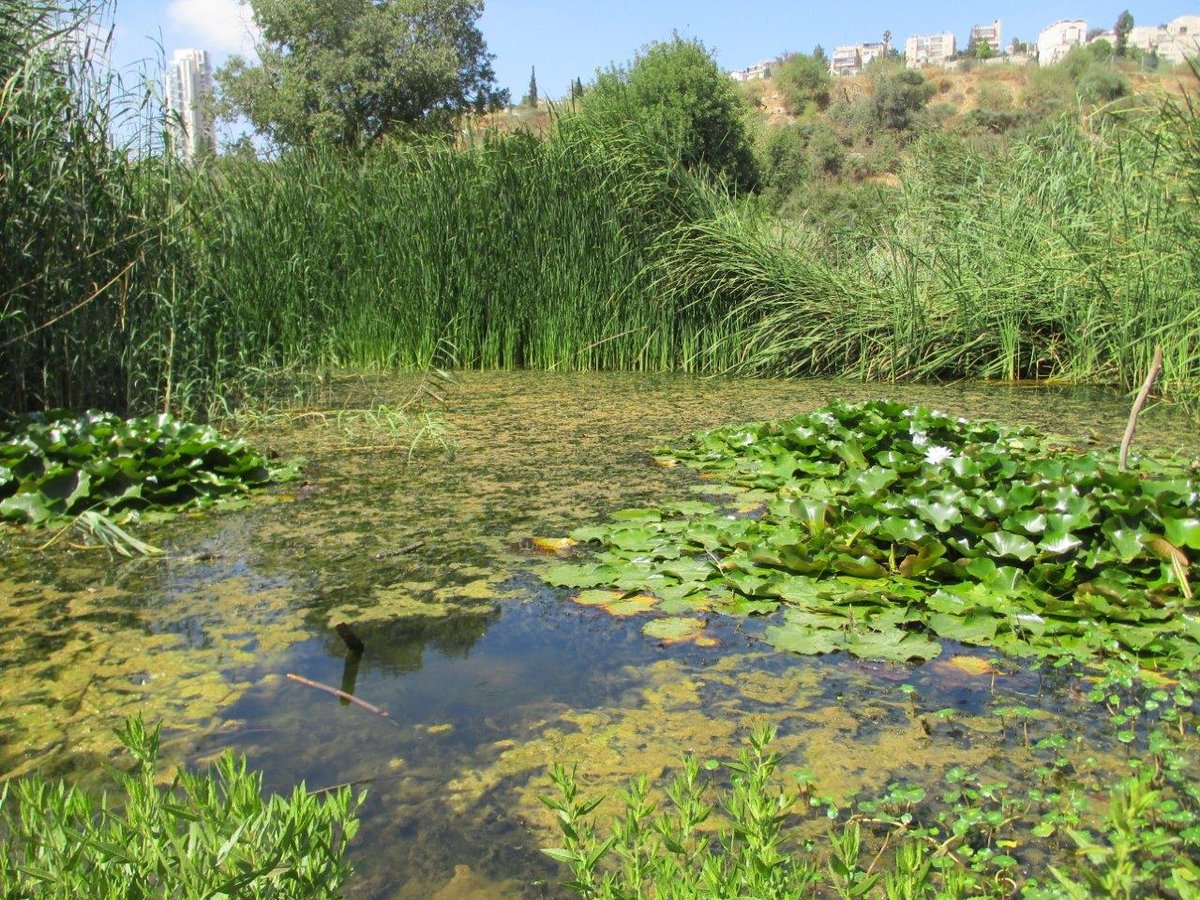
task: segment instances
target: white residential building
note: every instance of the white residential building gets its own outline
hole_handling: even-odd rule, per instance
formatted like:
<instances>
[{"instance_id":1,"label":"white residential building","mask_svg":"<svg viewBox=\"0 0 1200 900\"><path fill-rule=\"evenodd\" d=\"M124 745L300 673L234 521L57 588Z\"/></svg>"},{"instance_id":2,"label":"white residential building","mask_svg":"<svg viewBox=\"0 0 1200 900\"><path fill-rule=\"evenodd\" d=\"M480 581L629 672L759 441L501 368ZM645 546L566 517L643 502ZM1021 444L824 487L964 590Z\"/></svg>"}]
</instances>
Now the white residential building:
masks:
<instances>
[{"instance_id":1,"label":"white residential building","mask_svg":"<svg viewBox=\"0 0 1200 900\"><path fill-rule=\"evenodd\" d=\"M1082 20L1059 20L1041 31L1038 37L1037 46L1039 63L1043 66L1052 65L1061 60L1073 48L1084 44L1087 33L1087 23Z\"/></svg>"},{"instance_id":2,"label":"white residential building","mask_svg":"<svg viewBox=\"0 0 1200 900\"><path fill-rule=\"evenodd\" d=\"M1001 21L997 19L987 25L974 25L971 30L968 47L974 47L980 43L986 43L995 55L1000 55L1003 51Z\"/></svg>"},{"instance_id":3,"label":"white residential building","mask_svg":"<svg viewBox=\"0 0 1200 900\"><path fill-rule=\"evenodd\" d=\"M1165 25L1153 26L1134 26L1128 36L1128 45L1145 53L1155 53L1164 63L1179 64L1187 59L1200 56L1200 15L1183 15ZM1111 39L1115 42L1115 34Z\"/></svg>"},{"instance_id":4,"label":"white residential building","mask_svg":"<svg viewBox=\"0 0 1200 900\"><path fill-rule=\"evenodd\" d=\"M1183 63L1186 59L1200 57L1200 15L1184 15L1173 20L1165 26L1166 38L1158 44L1156 51L1160 59L1176 64Z\"/></svg>"},{"instance_id":5,"label":"white residential building","mask_svg":"<svg viewBox=\"0 0 1200 900\"><path fill-rule=\"evenodd\" d=\"M838 76L852 75L861 73L866 66L875 59L884 55L887 49L883 42L877 43L866 43L836 47L831 57L830 68L831 73Z\"/></svg>"},{"instance_id":6,"label":"white residential building","mask_svg":"<svg viewBox=\"0 0 1200 900\"><path fill-rule=\"evenodd\" d=\"M905 45L905 57L908 68L916 69L928 65L939 65L954 57L956 50L956 40L953 32L946 32L937 34L908 36Z\"/></svg>"},{"instance_id":7,"label":"white residential building","mask_svg":"<svg viewBox=\"0 0 1200 900\"><path fill-rule=\"evenodd\" d=\"M211 60L207 51L195 49L176 50L167 72L166 91L168 126L172 148L179 156L190 162L202 156L215 154L217 150L217 138L212 106L213 98L213 86Z\"/></svg>"},{"instance_id":8,"label":"white residential building","mask_svg":"<svg viewBox=\"0 0 1200 900\"><path fill-rule=\"evenodd\" d=\"M765 60L754 64L746 69L742 70L733 71L728 74L735 80L741 82L763 79L770 79L777 64L777 60Z\"/></svg>"}]
</instances>

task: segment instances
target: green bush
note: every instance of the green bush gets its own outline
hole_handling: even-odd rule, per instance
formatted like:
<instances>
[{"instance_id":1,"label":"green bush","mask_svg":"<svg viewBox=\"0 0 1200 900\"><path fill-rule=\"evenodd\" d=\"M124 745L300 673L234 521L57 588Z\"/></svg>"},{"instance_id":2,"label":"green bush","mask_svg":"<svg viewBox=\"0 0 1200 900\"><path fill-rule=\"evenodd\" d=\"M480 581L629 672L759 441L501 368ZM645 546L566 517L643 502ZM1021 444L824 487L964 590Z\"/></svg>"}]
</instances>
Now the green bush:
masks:
<instances>
[{"instance_id":1,"label":"green bush","mask_svg":"<svg viewBox=\"0 0 1200 900\"><path fill-rule=\"evenodd\" d=\"M877 124L884 128L899 131L907 130L912 126L916 117L936 90L917 70L900 69L881 75L876 84L874 107Z\"/></svg>"},{"instance_id":2,"label":"green bush","mask_svg":"<svg viewBox=\"0 0 1200 900\"><path fill-rule=\"evenodd\" d=\"M814 56L798 53L787 57L776 71L774 79L782 92L787 110L795 115L803 114L811 107L822 111L829 105L832 80L827 63Z\"/></svg>"},{"instance_id":3,"label":"green bush","mask_svg":"<svg viewBox=\"0 0 1200 900\"><path fill-rule=\"evenodd\" d=\"M743 117L747 107L732 80L722 71L703 43L675 36L671 41L653 43L626 68L615 68L599 74L593 87L585 94L583 113L637 117L652 126L657 136L675 151L685 165L704 168L726 180L735 191L749 191L758 187L758 172Z\"/></svg>"},{"instance_id":4,"label":"green bush","mask_svg":"<svg viewBox=\"0 0 1200 900\"><path fill-rule=\"evenodd\" d=\"M247 772L246 761L225 753L208 774L180 771L166 788L157 786L155 771L161 730L147 730L139 718L128 721L117 734L139 764L132 774L118 773L119 796L94 798L75 787L34 777L6 784L0 798L0 895L14 898L116 900L235 897L241 900L317 900L335 898L351 870L344 860L345 846L359 828L355 814L363 799L345 788L319 799L300 786L288 797L262 798L262 775Z\"/></svg>"},{"instance_id":5,"label":"green bush","mask_svg":"<svg viewBox=\"0 0 1200 900\"><path fill-rule=\"evenodd\" d=\"M768 129L762 143L759 163L763 193L772 208L776 208L794 191L809 179L811 169L809 161L811 125L792 123Z\"/></svg>"}]
</instances>

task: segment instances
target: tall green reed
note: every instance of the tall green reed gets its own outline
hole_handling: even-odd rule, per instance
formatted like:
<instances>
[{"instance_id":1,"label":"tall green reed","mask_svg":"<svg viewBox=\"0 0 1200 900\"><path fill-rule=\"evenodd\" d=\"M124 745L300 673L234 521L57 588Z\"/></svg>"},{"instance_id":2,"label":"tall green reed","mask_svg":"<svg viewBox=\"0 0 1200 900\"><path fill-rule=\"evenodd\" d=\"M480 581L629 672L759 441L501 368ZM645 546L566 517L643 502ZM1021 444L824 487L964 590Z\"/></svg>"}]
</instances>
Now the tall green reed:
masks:
<instances>
[{"instance_id":1,"label":"tall green reed","mask_svg":"<svg viewBox=\"0 0 1200 900\"><path fill-rule=\"evenodd\" d=\"M1179 104L1162 115L1122 122L1110 116L1086 130L1067 119L1043 134L1000 149L979 148L951 136L929 135L917 144L905 172L901 213L869 233L832 238L743 209L676 229L676 240L662 259L658 284L677 300L729 304L728 320L738 328L739 370L757 373L850 375L867 379L958 378L1049 378L1132 387L1142 378L1155 344L1163 344L1169 361L1162 384L1169 393L1193 401L1200 399L1200 290L1194 252L1180 247L1194 230L1196 162L1185 137L1196 129L1193 107Z\"/></svg>"}]
</instances>

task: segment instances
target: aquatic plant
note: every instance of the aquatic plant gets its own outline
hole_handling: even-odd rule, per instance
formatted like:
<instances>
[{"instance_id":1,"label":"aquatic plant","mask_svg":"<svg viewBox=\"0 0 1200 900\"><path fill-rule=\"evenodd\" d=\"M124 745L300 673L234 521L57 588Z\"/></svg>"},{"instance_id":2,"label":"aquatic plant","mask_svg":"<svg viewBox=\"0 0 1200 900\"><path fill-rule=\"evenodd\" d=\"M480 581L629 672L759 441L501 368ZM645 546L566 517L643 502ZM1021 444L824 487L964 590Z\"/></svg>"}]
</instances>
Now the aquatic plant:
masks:
<instances>
[{"instance_id":1,"label":"aquatic plant","mask_svg":"<svg viewBox=\"0 0 1200 900\"><path fill-rule=\"evenodd\" d=\"M654 799L644 776L633 779L625 796L625 811L604 828L592 816L600 800L579 796L575 770L556 764L551 775L559 796L543 800L557 815L565 846L543 851L567 865L572 876L565 886L588 898L618 898L649 895L697 898L738 896L938 898L977 897L1076 898L1193 897L1200 877L1200 794L1188 774L1195 761L1195 682L1183 677L1173 693L1115 665L1091 693L1093 702L1134 704L1144 712L1126 774L1115 781L1076 771L1061 750L1068 742L1061 734L1048 734L1029 750L1041 764L1030 784L1014 784L955 767L943 772L941 789L896 782L875 796L835 800L822 796L805 772L782 784L775 774L782 760L770 747L777 731L766 727L754 728L737 762L685 758L666 788L667 809ZM825 819L824 836L814 827Z\"/></svg>"},{"instance_id":2,"label":"aquatic plant","mask_svg":"<svg viewBox=\"0 0 1200 900\"><path fill-rule=\"evenodd\" d=\"M344 788L319 798L300 785L288 796L262 797L262 775L247 771L246 760L225 752L207 774L179 770L166 786L160 786L157 772L160 726L149 729L136 717L116 732L138 765L132 773L116 772L117 793L96 798L69 784L32 777L7 782L0 794L0 892L6 897L36 897L54 900L82 897L110 900L157 897L225 897L312 900L337 897L351 870L344 858L346 845L358 830L356 813L364 797Z\"/></svg>"},{"instance_id":3,"label":"aquatic plant","mask_svg":"<svg viewBox=\"0 0 1200 900\"><path fill-rule=\"evenodd\" d=\"M602 545L591 564L562 563L547 567L542 576L559 587L617 589L607 600L619 603L628 593L654 597L659 611L670 614L712 612L741 617L782 611L761 637L781 650L810 654L844 651L863 657L900 661L938 657L942 639L999 649L1007 653L1062 658L1130 657L1151 665L1188 665L1200 655L1200 633L1191 585L1194 565L1188 554L1200 549L1199 486L1187 468L1144 457L1134 471L1121 472L1112 453L1076 451L1024 429L962 420L893 402L877 401L856 405L839 403L780 422L728 427L698 434L685 446L661 450L662 463L678 462L747 491L731 505L693 502L617 513L612 523L576 529L572 538ZM577 598L596 604L594 590Z\"/></svg>"},{"instance_id":4,"label":"aquatic plant","mask_svg":"<svg viewBox=\"0 0 1200 900\"><path fill-rule=\"evenodd\" d=\"M0 520L35 526L75 521L123 553L129 547L147 549L117 526L144 511L167 511L206 507L274 481L296 477L295 465L273 465L241 439L228 439L210 427L176 420L169 415L124 420L112 414L92 411L79 415L57 412L25 414L0 424Z\"/></svg>"}]
</instances>

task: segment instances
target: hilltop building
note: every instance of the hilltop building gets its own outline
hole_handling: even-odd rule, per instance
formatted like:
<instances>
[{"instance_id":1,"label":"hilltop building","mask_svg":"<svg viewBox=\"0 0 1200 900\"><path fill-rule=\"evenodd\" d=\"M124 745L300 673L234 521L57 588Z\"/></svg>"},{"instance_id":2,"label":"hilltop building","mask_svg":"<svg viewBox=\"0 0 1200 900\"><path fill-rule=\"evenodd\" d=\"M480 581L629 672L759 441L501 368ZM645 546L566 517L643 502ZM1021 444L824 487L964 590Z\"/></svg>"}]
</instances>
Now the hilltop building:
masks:
<instances>
[{"instance_id":1,"label":"hilltop building","mask_svg":"<svg viewBox=\"0 0 1200 900\"><path fill-rule=\"evenodd\" d=\"M1188 59L1200 56L1200 15L1183 15L1164 25L1154 26L1135 26L1130 32L1128 39L1129 46L1139 49L1145 53L1155 53L1162 61L1177 65Z\"/></svg>"},{"instance_id":2,"label":"hilltop building","mask_svg":"<svg viewBox=\"0 0 1200 900\"><path fill-rule=\"evenodd\" d=\"M972 27L967 47L973 48L981 44L987 44L994 55L999 55L1003 52L1001 20L997 19L990 24L984 25L976 25Z\"/></svg>"},{"instance_id":3,"label":"hilltop building","mask_svg":"<svg viewBox=\"0 0 1200 900\"><path fill-rule=\"evenodd\" d=\"M762 79L770 79L777 64L777 60L761 61L743 70L736 70L729 73L730 77L739 82L745 82Z\"/></svg>"},{"instance_id":4,"label":"hilltop building","mask_svg":"<svg viewBox=\"0 0 1200 900\"><path fill-rule=\"evenodd\" d=\"M888 48L883 42L838 46L833 52L830 63L830 73L836 76L847 76L861 73L866 66L875 59L885 55Z\"/></svg>"},{"instance_id":5,"label":"hilltop building","mask_svg":"<svg viewBox=\"0 0 1200 900\"><path fill-rule=\"evenodd\" d=\"M1082 20L1060 20L1040 31L1037 42L1037 54L1040 65L1044 66L1056 64L1072 49L1085 43L1087 34L1087 23Z\"/></svg>"},{"instance_id":6,"label":"hilltop building","mask_svg":"<svg viewBox=\"0 0 1200 900\"><path fill-rule=\"evenodd\" d=\"M188 162L217 153L217 137L212 107L213 87L211 59L207 51L196 49L175 50L166 75L166 98L169 140L173 151Z\"/></svg>"},{"instance_id":7,"label":"hilltop building","mask_svg":"<svg viewBox=\"0 0 1200 900\"><path fill-rule=\"evenodd\" d=\"M905 43L905 60L908 68L915 69L930 65L941 65L956 55L956 40L953 32L944 32L938 34L909 36Z\"/></svg>"}]
</instances>

